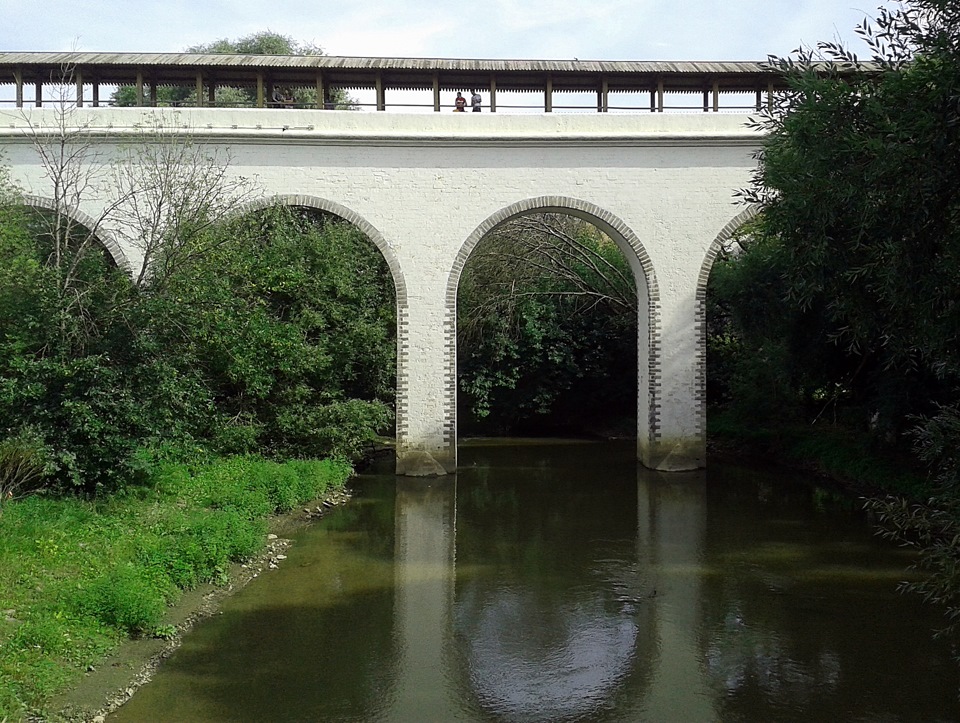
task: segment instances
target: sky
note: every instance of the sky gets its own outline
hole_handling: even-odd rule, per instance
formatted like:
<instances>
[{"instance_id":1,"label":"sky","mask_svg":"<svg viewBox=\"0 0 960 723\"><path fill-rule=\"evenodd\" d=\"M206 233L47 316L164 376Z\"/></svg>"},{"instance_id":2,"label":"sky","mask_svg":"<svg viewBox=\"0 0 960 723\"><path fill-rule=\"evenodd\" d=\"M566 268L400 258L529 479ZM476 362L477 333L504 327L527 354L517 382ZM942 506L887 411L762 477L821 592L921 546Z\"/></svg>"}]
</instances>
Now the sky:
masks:
<instances>
[{"instance_id":1,"label":"sky","mask_svg":"<svg viewBox=\"0 0 960 723\"><path fill-rule=\"evenodd\" d=\"M265 29L320 46L328 55L504 59L659 60L764 60L769 55L786 56L799 46L840 39L857 52L865 51L853 29L867 16L875 16L881 0L337 0L117 0L0 0L0 51L175 52L223 38L236 39Z\"/></svg>"}]
</instances>

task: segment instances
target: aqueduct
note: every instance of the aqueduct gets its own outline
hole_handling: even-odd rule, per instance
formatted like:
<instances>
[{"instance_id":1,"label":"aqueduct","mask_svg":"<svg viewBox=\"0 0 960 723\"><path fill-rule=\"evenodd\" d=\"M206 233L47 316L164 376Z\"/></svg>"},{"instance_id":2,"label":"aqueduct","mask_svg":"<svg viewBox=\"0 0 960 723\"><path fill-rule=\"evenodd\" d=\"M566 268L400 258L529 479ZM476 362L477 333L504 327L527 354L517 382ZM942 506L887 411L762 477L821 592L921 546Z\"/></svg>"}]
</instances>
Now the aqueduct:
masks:
<instances>
[{"instance_id":1,"label":"aqueduct","mask_svg":"<svg viewBox=\"0 0 960 723\"><path fill-rule=\"evenodd\" d=\"M459 276L474 246L492 229L518 215L541 211L565 212L590 221L616 241L632 266L638 292L638 457L646 467L669 471L696 469L705 464L705 287L719 244L752 212L735 204L735 191L748 184L762 136L747 125L745 113L539 113L533 114L390 113L267 108L112 108L72 107L68 116L70 128L82 129L107 162L131 136L156 123L231 152L230 173L256 179L265 200L323 209L356 224L380 249L392 273L397 294L397 473L414 475L451 473L457 466L456 377L456 299ZM21 86L18 107L0 110L0 143L15 180L36 203L43 206L49 184L35 149L35 137L57 133L64 114L59 108L23 107ZM139 268L138 251L116 241L109 227L99 231L122 267ZM70 211L79 219L100 217L105 200L90 196Z\"/></svg>"}]
</instances>

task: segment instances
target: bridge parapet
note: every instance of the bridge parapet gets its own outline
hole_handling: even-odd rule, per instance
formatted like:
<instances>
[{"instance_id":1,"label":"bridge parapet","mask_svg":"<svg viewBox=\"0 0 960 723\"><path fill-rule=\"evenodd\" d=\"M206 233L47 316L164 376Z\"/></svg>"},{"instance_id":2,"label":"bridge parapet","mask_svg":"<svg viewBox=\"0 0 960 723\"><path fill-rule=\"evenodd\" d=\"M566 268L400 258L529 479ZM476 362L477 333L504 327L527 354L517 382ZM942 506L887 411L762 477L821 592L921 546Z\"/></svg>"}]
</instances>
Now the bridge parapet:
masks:
<instances>
[{"instance_id":1,"label":"bridge parapet","mask_svg":"<svg viewBox=\"0 0 960 723\"><path fill-rule=\"evenodd\" d=\"M228 142L232 139L325 140L335 139L360 143L425 144L462 143L481 144L638 144L643 145L685 143L757 144L763 134L745 124L748 114L668 114L624 115L614 114L542 115L384 114L332 111L218 108L56 108L48 106L0 110L0 135L11 139L74 132L103 137L147 134L159 130Z\"/></svg>"}]
</instances>

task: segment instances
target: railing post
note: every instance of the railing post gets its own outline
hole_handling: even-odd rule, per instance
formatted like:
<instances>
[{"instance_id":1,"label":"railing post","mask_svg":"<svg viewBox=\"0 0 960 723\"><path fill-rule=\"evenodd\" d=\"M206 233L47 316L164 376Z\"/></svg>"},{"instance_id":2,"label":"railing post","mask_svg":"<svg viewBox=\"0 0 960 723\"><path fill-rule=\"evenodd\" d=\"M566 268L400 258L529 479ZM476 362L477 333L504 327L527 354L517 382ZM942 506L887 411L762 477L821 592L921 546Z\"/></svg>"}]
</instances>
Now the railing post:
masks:
<instances>
[{"instance_id":1,"label":"railing post","mask_svg":"<svg viewBox=\"0 0 960 723\"><path fill-rule=\"evenodd\" d=\"M14 70L14 74L16 89L15 93L16 95L16 105L19 109L23 107L23 78L22 71L19 67Z\"/></svg>"}]
</instances>

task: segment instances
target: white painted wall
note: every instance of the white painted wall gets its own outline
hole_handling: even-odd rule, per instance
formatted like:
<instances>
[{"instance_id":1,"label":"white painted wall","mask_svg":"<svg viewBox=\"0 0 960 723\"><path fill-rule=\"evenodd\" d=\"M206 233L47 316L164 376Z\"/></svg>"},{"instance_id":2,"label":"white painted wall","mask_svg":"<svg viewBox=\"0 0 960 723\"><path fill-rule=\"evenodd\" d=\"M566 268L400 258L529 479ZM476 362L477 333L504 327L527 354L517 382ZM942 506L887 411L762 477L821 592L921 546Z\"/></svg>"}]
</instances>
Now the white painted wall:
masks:
<instances>
[{"instance_id":1,"label":"white painted wall","mask_svg":"<svg viewBox=\"0 0 960 723\"><path fill-rule=\"evenodd\" d=\"M745 127L746 116L722 114L579 114L575 115L417 114L241 109L190 109L178 110L83 108L69 111L68 124L85 128L108 163L119 143L159 121L231 151L231 172L256 179L266 198L277 197L334 211L361 226L384 253L397 281L399 307L398 352L398 472L413 474L454 470L456 465L455 392L455 288L464 259L486 231L512 215L539 209L568 210L595 222L612 234L644 277L639 285L647 318L641 318L638 452L646 466L667 470L693 469L704 465L704 412L702 398L702 311L696 302L701 273L719 234L743 209L734 204L734 191L748 184L760 135ZM0 112L0 144L14 177L29 195L50 196L30 135L57 126L60 115L55 108ZM78 211L96 218L106 199L84 198ZM135 249L122 250L138 266Z\"/></svg>"}]
</instances>

